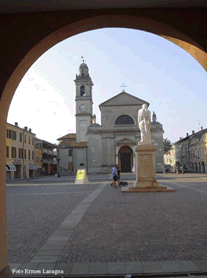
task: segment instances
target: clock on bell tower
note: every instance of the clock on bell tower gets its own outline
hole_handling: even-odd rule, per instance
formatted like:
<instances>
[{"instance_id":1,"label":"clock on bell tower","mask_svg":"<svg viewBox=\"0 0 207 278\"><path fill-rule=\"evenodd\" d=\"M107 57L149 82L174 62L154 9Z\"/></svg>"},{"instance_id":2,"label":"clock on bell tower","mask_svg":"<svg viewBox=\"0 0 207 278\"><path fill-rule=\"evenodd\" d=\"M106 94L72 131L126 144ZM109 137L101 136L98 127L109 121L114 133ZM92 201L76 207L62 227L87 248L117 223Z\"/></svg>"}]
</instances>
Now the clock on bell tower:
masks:
<instances>
[{"instance_id":1,"label":"clock on bell tower","mask_svg":"<svg viewBox=\"0 0 207 278\"><path fill-rule=\"evenodd\" d=\"M79 69L79 73L74 81L76 85L76 99L75 97L76 105L76 141L79 142L87 142L86 135L87 130L88 126L92 123L93 107L92 94L92 89L93 83L89 74L89 70L87 64L83 62L80 66Z\"/></svg>"}]
</instances>

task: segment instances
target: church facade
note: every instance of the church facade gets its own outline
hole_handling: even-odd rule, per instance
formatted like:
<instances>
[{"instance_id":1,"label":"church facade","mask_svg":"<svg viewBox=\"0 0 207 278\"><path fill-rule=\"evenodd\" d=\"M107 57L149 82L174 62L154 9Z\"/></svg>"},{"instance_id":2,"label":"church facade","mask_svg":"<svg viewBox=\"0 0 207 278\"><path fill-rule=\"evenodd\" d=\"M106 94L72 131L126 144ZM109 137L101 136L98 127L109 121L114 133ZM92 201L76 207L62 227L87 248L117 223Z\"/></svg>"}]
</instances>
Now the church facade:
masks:
<instances>
[{"instance_id":1,"label":"church facade","mask_svg":"<svg viewBox=\"0 0 207 278\"><path fill-rule=\"evenodd\" d=\"M101 112L101 124L96 123L96 117L93 113L93 108L92 91L93 83L89 73L88 66L83 62L79 68L79 73L74 81L76 85L76 133L70 133L56 140L59 140L60 174L65 174L69 172L70 167L72 167L72 172L76 172L78 169L85 168L88 173L110 173L115 163L121 165L121 172L132 172L135 168L135 147L141 139L137 116L139 108L140 110L143 104L150 104L145 101L127 93L124 91L100 104L99 108ZM161 124L156 121L156 116L154 113L151 125L151 142L157 147L155 157L156 173L163 172L164 168L164 162L163 129Z\"/></svg>"}]
</instances>

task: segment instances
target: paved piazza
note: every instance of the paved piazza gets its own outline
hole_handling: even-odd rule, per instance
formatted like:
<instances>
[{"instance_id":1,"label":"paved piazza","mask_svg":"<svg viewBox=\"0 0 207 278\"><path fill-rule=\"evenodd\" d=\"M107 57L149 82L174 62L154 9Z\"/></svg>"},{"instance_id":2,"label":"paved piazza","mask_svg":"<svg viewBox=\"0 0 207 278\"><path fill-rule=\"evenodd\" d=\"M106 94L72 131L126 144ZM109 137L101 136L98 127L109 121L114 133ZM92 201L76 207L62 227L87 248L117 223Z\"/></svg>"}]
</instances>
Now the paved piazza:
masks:
<instances>
[{"instance_id":1,"label":"paved piazza","mask_svg":"<svg viewBox=\"0 0 207 278\"><path fill-rule=\"evenodd\" d=\"M203 262L207 265L207 174L189 174L181 175L171 174L161 174L156 176L161 185L168 185L176 190L172 193L136 193L122 194L120 188L114 188L110 186L110 175L89 176L89 184L79 185L74 185L74 177L63 177L59 178L51 177L38 178L22 182L18 181L7 183L7 214L8 262L16 267L22 264L37 264L41 262L56 264L79 264L92 265L96 263L102 263L100 267L107 263L113 267L128 263L142 262L144 263L161 261L164 265L171 261L180 261ZM134 174L122 174L122 180L130 182L135 178Z\"/></svg>"}]
</instances>

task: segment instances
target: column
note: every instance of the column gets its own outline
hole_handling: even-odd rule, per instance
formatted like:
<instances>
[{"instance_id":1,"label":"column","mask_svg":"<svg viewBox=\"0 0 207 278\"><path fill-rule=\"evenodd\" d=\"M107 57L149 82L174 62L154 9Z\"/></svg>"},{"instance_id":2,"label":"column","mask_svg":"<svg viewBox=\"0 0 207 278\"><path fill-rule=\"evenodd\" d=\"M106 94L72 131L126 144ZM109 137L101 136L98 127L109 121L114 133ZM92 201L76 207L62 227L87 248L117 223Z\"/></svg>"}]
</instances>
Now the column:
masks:
<instances>
[{"instance_id":1,"label":"column","mask_svg":"<svg viewBox=\"0 0 207 278\"><path fill-rule=\"evenodd\" d=\"M111 156L110 163L113 164L118 164L116 163L116 159L115 154L116 156L115 149L114 138L112 138L114 137L110 138L110 144L111 152Z\"/></svg>"},{"instance_id":2,"label":"column","mask_svg":"<svg viewBox=\"0 0 207 278\"><path fill-rule=\"evenodd\" d=\"M107 166L110 166L111 162L111 151L110 138L106 138L106 147L107 161Z\"/></svg>"},{"instance_id":3,"label":"column","mask_svg":"<svg viewBox=\"0 0 207 278\"><path fill-rule=\"evenodd\" d=\"M104 138L102 139L103 153L103 165L106 166L107 162L107 149L106 138Z\"/></svg>"},{"instance_id":4,"label":"column","mask_svg":"<svg viewBox=\"0 0 207 278\"><path fill-rule=\"evenodd\" d=\"M117 164L118 166L119 162L118 151L118 147L116 145L115 147L115 157L116 155L115 164Z\"/></svg>"},{"instance_id":5,"label":"column","mask_svg":"<svg viewBox=\"0 0 207 278\"><path fill-rule=\"evenodd\" d=\"M135 155L133 150L133 169L135 172L136 168L136 161L135 163L136 159L135 161Z\"/></svg>"},{"instance_id":6,"label":"column","mask_svg":"<svg viewBox=\"0 0 207 278\"><path fill-rule=\"evenodd\" d=\"M6 159L5 155L1 155L0 158L0 192L1 190L0 199L0 228L1 226L0 233L0 277L12 277L12 276L9 271L10 271L9 267L7 264L7 237L6 230L7 232L6 219L6 171L5 167L6 163ZM2 131L0 137L0 153L5 154L6 144L5 132L6 128L6 116L8 111L6 110L4 106L3 108L0 101L0 110L2 113L0 119L0 130Z\"/></svg>"}]
</instances>

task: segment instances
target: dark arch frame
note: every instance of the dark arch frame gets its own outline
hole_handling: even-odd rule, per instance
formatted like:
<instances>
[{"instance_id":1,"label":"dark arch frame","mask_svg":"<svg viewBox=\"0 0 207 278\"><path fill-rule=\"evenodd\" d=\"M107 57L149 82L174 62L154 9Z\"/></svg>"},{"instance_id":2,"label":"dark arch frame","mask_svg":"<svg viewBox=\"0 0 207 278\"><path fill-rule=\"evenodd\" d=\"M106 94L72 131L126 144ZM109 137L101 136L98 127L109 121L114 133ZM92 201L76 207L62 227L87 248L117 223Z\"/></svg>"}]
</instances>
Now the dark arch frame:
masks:
<instances>
[{"instance_id":1,"label":"dark arch frame","mask_svg":"<svg viewBox=\"0 0 207 278\"><path fill-rule=\"evenodd\" d=\"M4 54L1 61L1 68L2 78L0 78L0 109L1 113L0 122L0 127L3 135L6 129L6 120L10 103L16 89L26 72L35 61L45 52L56 44L65 39L82 32L100 28L109 27L132 28L156 34L176 44L188 52L193 57L207 70L207 65L206 20L204 15L206 14L206 8L194 9L178 9L180 8L170 9L165 8L157 9L152 8L146 9L131 8L133 9L122 8L124 9L102 9L104 10L90 9L83 11L43 12L39 12L30 14L22 13L14 15L10 14L2 16L2 21L1 36L7 38L2 45L2 51ZM2 169L5 169L5 157L1 156L0 159L1 178L0 183L1 192L0 201L0 225L2 228L0 232L0 244L1 248L0 257L0 271L6 266L7 262L6 220L6 172ZM0 149L2 153L5 152L5 136L0 136ZM14 40L12 39L18 30L18 39ZM191 21L199 17L199 21Z\"/></svg>"}]
</instances>

